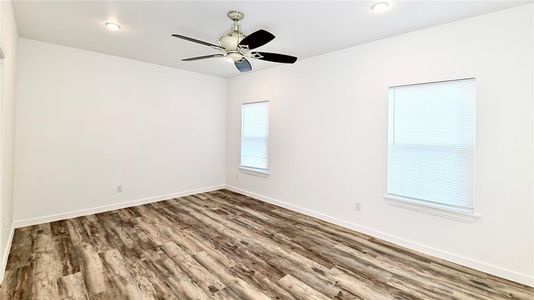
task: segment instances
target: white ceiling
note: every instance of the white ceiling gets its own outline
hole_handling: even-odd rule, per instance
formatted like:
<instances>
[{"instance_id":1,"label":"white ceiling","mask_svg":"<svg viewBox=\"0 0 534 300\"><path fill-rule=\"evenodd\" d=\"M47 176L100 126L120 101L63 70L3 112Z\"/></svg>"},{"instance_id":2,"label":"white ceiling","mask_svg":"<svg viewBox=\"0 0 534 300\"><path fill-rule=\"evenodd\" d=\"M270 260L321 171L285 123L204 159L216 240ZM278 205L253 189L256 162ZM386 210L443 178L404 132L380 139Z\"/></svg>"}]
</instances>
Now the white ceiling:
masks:
<instances>
[{"instance_id":1,"label":"white ceiling","mask_svg":"<svg viewBox=\"0 0 534 300\"><path fill-rule=\"evenodd\" d=\"M371 1L211 1L14 1L14 7L20 37L48 42L134 59L224 77L239 75L235 67L221 58L190 62L180 62L181 58L217 53L211 48L170 37L173 32L214 43L219 37L230 29L231 22L225 15L230 10L239 10L245 13L245 19L241 22L243 32L250 33L261 28L273 33L277 39L258 49L294 55L302 59L398 34L524 4L524 1L393 1L390 10L380 14L370 11ZM124 27L118 32L110 32L102 24L108 20L116 20ZM278 65L253 59L252 63L255 70Z\"/></svg>"}]
</instances>

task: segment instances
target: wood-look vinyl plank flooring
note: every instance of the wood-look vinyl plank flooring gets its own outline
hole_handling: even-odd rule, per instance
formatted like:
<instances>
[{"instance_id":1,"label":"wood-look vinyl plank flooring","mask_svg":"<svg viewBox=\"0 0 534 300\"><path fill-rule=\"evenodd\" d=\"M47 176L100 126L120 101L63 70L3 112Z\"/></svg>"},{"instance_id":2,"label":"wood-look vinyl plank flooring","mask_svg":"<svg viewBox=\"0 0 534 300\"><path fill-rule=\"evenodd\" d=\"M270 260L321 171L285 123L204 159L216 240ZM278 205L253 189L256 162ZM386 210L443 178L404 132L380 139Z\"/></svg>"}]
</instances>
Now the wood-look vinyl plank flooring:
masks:
<instances>
[{"instance_id":1,"label":"wood-look vinyl plank flooring","mask_svg":"<svg viewBox=\"0 0 534 300\"><path fill-rule=\"evenodd\" d=\"M211 192L76 218L21 228L15 231L4 280L0 287L0 299L293 299L492 299L534 299L534 289L529 287L403 248L387 242L226 190Z\"/></svg>"}]
</instances>

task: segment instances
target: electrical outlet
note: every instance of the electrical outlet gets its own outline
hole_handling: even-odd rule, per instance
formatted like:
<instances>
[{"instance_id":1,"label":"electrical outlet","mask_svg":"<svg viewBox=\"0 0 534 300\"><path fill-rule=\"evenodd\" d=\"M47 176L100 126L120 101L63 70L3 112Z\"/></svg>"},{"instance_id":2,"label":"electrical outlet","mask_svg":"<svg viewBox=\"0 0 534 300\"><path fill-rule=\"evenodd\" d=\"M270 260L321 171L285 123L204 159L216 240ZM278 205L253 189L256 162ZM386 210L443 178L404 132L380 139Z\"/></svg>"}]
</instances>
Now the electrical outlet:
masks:
<instances>
[{"instance_id":1,"label":"electrical outlet","mask_svg":"<svg viewBox=\"0 0 534 300\"><path fill-rule=\"evenodd\" d=\"M122 186L123 185L117 185L116 187L116 191L117 193L121 193L123 191Z\"/></svg>"},{"instance_id":2,"label":"electrical outlet","mask_svg":"<svg viewBox=\"0 0 534 300\"><path fill-rule=\"evenodd\" d=\"M239 178L238 174L235 174L235 179L237 182Z\"/></svg>"},{"instance_id":3,"label":"electrical outlet","mask_svg":"<svg viewBox=\"0 0 534 300\"><path fill-rule=\"evenodd\" d=\"M355 210L360 212L361 210L361 203L357 202L355 202L355 207L354 205Z\"/></svg>"}]
</instances>

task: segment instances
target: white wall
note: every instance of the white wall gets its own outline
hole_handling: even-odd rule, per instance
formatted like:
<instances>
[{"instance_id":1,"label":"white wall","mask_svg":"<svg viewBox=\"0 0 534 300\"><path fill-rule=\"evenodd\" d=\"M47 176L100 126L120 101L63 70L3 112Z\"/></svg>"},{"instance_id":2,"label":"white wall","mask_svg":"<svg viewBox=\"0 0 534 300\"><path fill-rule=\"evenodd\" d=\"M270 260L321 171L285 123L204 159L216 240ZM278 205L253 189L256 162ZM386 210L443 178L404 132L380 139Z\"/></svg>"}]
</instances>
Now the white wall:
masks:
<instances>
[{"instance_id":1,"label":"white wall","mask_svg":"<svg viewBox=\"0 0 534 300\"><path fill-rule=\"evenodd\" d=\"M19 39L19 53L16 126L15 199L14 216L20 224L69 216L69 212L86 211L97 207L115 205L122 202L155 197L220 185L225 183L225 107L226 83L224 79L156 65L25 39ZM116 185L123 185L123 193L116 193Z\"/></svg>"},{"instance_id":2,"label":"white wall","mask_svg":"<svg viewBox=\"0 0 534 300\"><path fill-rule=\"evenodd\" d=\"M282 66L229 79L227 117L227 184L243 191L247 191L327 219L421 251L528 284L534 285L533 128L533 6L529 5L422 30L300 61L293 66ZM475 210L482 216L478 221L467 223L389 205L383 198L386 189L387 117L388 86L452 79L475 77L477 84L477 147L476 151ZM270 100L270 177L264 178L239 172L240 104L245 101ZM357 212L354 208L355 201L361 202L362 212Z\"/></svg>"},{"instance_id":3,"label":"white wall","mask_svg":"<svg viewBox=\"0 0 534 300\"><path fill-rule=\"evenodd\" d=\"M15 88L17 53L17 30L11 1L2 1L0 4L0 45L6 57L2 62L2 75L3 79L0 88L1 97L0 116L0 162L1 166L0 209L0 222L1 226L0 233L0 253L2 261L2 265L0 268L0 282L3 277L4 268L6 263L9 252L10 240L12 236L13 212L13 177L14 143L15 109Z\"/></svg>"}]
</instances>

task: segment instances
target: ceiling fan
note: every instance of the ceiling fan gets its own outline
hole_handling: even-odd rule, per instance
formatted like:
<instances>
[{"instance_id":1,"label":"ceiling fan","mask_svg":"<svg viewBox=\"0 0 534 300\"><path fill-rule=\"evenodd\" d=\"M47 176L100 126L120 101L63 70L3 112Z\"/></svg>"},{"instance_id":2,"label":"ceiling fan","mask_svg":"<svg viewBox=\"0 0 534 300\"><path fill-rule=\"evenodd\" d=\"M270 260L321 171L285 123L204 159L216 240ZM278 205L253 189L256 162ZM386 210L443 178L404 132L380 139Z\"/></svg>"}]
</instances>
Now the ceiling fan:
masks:
<instances>
[{"instance_id":1,"label":"ceiling fan","mask_svg":"<svg viewBox=\"0 0 534 300\"><path fill-rule=\"evenodd\" d=\"M178 38L204 45L223 52L214 54L188 58L182 59L182 61L192 61L222 57L229 61L234 63L237 68L240 72L247 72L253 69L247 58L259 59L261 60L279 63L286 63L291 64L296 62L297 57L275 53L250 51L266 44L276 37L267 31L262 29L256 31L249 35L245 35L240 29L238 22L244 18L244 13L236 11L229 11L228 16L233 22L232 28L230 32L219 39L217 45L189 37L177 34L172 34L172 36Z\"/></svg>"}]
</instances>

